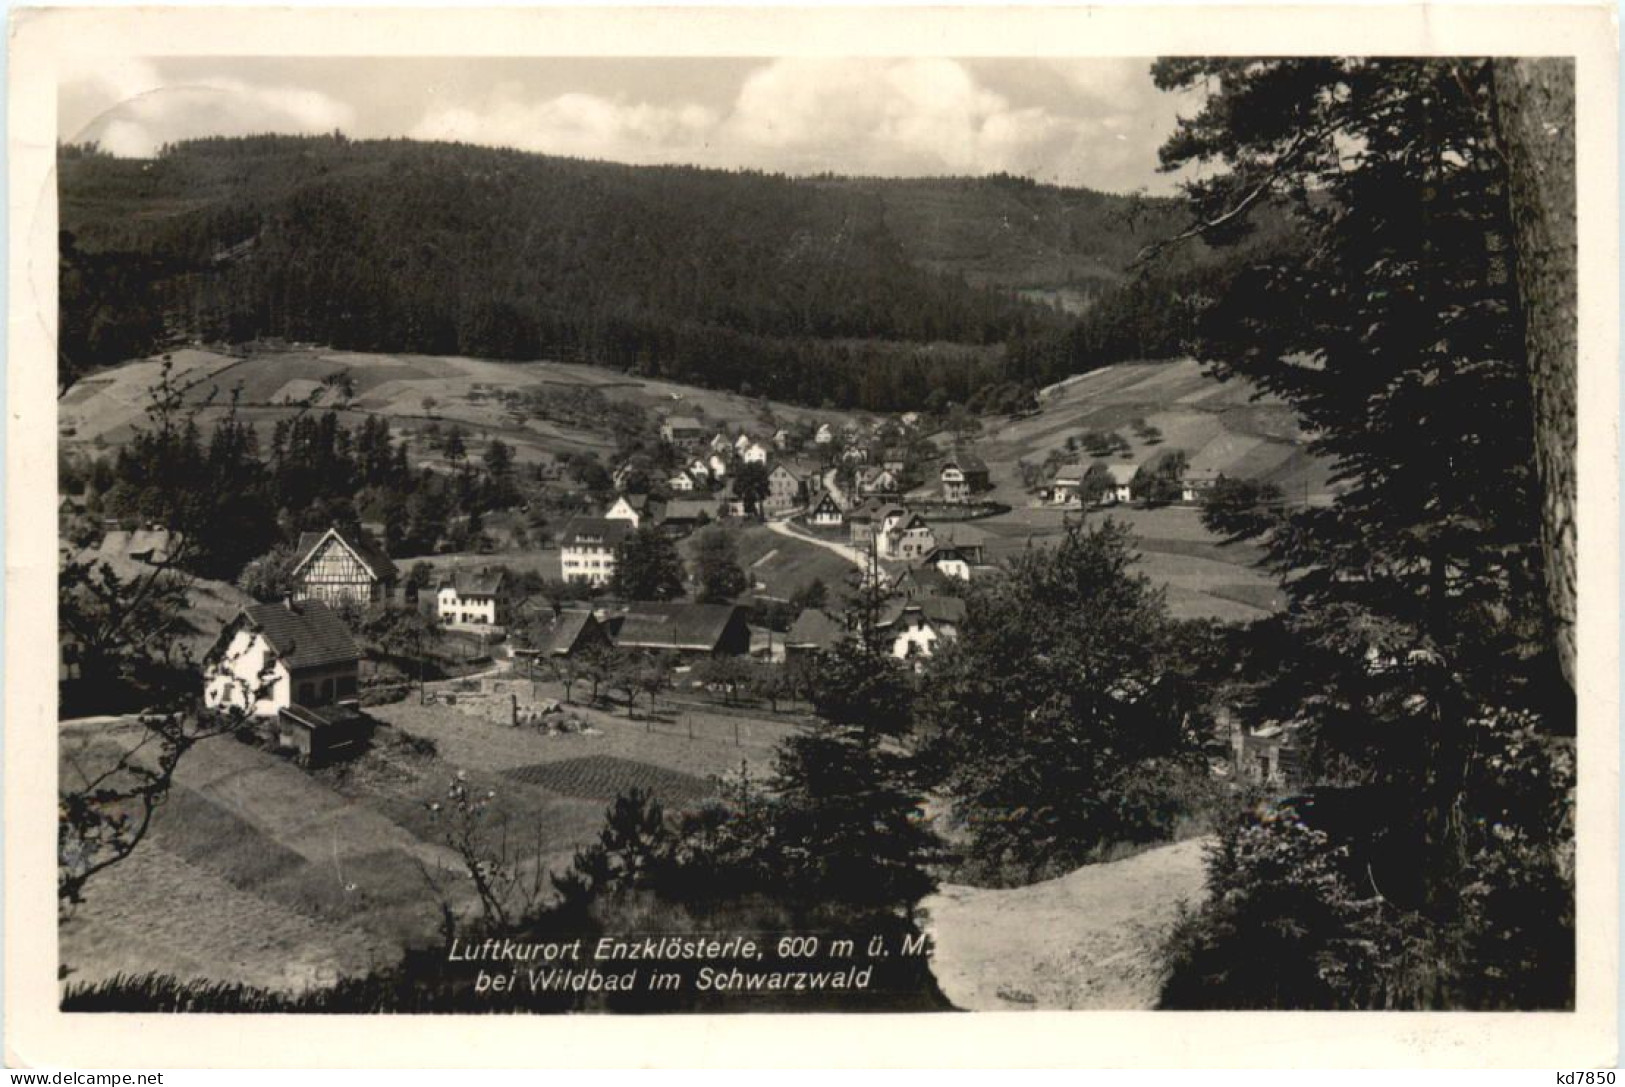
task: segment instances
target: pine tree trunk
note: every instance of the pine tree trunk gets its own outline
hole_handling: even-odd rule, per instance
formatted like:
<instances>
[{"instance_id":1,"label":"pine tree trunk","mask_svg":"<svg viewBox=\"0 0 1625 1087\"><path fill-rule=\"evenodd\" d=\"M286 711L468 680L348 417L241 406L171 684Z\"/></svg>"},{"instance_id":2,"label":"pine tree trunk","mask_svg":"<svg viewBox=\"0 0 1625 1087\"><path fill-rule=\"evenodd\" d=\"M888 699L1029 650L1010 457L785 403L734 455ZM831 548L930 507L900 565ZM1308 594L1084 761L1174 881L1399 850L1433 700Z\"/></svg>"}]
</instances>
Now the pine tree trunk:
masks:
<instances>
[{"instance_id":1,"label":"pine tree trunk","mask_svg":"<svg viewBox=\"0 0 1625 1087\"><path fill-rule=\"evenodd\" d=\"M1499 59L1493 65L1500 141L1508 162L1518 285L1525 316L1525 337L1535 415L1537 469L1542 491L1542 545L1548 591L1562 670L1572 689L1575 683L1577 386L1577 255L1574 64L1567 58Z\"/></svg>"}]
</instances>

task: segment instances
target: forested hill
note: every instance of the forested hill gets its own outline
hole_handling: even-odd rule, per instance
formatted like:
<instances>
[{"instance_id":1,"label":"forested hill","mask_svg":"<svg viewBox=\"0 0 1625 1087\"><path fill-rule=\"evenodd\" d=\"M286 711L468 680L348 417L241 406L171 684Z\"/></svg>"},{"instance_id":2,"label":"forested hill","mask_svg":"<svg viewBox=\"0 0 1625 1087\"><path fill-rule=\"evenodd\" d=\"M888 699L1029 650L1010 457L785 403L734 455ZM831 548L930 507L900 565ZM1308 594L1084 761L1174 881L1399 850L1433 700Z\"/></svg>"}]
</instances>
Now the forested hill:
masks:
<instances>
[{"instance_id":1,"label":"forested hill","mask_svg":"<svg viewBox=\"0 0 1625 1087\"><path fill-rule=\"evenodd\" d=\"M1143 241L1177 231L1185 216L1177 201L1111 196L1005 178L914 181L786 177L677 167L633 167L442 143L350 140L337 136L199 140L175 145L153 160L120 159L69 146L60 156L64 377L150 350L168 336L233 341L270 337L323 342L345 348L509 358L570 357L654 376L808 402L879 408L917 406L932 394L961 401L1000 385L1031 385L1134 355L1175 349L1170 292L1225 272L1236 258L1191 246L1146 280L1126 280L1125 269Z\"/></svg>"}]
</instances>

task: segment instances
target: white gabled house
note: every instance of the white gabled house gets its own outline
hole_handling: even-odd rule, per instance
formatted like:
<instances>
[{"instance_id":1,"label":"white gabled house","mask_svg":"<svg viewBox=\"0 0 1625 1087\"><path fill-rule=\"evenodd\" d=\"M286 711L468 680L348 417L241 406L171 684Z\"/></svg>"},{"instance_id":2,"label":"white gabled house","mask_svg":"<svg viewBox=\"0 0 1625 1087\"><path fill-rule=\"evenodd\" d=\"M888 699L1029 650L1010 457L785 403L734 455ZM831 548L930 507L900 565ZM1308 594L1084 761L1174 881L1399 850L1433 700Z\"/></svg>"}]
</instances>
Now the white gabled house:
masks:
<instances>
[{"instance_id":1,"label":"white gabled house","mask_svg":"<svg viewBox=\"0 0 1625 1087\"><path fill-rule=\"evenodd\" d=\"M1109 485L1102 494L1100 500L1100 504L1125 504L1132 501L1132 483L1138 471L1136 466L1129 464L1110 464L1106 467L1111 479Z\"/></svg>"},{"instance_id":2,"label":"white gabled house","mask_svg":"<svg viewBox=\"0 0 1625 1087\"><path fill-rule=\"evenodd\" d=\"M1219 480L1219 473L1213 469L1192 469L1187 472L1181 481L1181 500L1186 503L1200 502Z\"/></svg>"},{"instance_id":3,"label":"white gabled house","mask_svg":"<svg viewBox=\"0 0 1625 1087\"><path fill-rule=\"evenodd\" d=\"M606 519L627 521L636 529L649 512L649 500L646 494L633 495L621 494L603 515Z\"/></svg>"},{"instance_id":4,"label":"white gabled house","mask_svg":"<svg viewBox=\"0 0 1625 1087\"><path fill-rule=\"evenodd\" d=\"M741 459L746 463L767 464L769 457L769 450L759 442L752 441L747 444L740 453Z\"/></svg>"},{"instance_id":5,"label":"white gabled house","mask_svg":"<svg viewBox=\"0 0 1625 1087\"><path fill-rule=\"evenodd\" d=\"M205 659L204 705L213 710L246 709L253 717L273 717L293 705L318 707L357 697L360 652L347 626L335 611L319 600L250 605L226 626Z\"/></svg>"},{"instance_id":6,"label":"white gabled house","mask_svg":"<svg viewBox=\"0 0 1625 1087\"><path fill-rule=\"evenodd\" d=\"M482 625L504 625L507 619L503 593L504 577L502 571L458 569L451 572L451 576L442 581L437 592L437 613L441 622Z\"/></svg>"},{"instance_id":7,"label":"white gabled house","mask_svg":"<svg viewBox=\"0 0 1625 1087\"><path fill-rule=\"evenodd\" d=\"M965 616L964 601L955 597L937 596L924 596L895 602L876 626L878 632L889 644L894 657L912 659L932 656L937 643L957 637Z\"/></svg>"}]
</instances>

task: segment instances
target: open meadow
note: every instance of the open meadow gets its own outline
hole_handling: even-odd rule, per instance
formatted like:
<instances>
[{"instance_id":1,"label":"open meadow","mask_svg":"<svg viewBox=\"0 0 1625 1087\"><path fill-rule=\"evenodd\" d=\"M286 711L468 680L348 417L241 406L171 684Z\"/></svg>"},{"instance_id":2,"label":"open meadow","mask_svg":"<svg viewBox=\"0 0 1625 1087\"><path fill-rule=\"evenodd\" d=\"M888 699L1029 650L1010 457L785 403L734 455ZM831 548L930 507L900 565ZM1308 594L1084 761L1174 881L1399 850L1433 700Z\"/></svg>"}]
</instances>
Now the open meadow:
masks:
<instances>
[{"instance_id":1,"label":"open meadow","mask_svg":"<svg viewBox=\"0 0 1625 1087\"><path fill-rule=\"evenodd\" d=\"M235 348L229 353L194 347L171 352L175 383L187 389L187 402L204 405L198 423L207 432L237 392L240 410L266 441L276 422L302 411L299 403L321 389L323 381L343 377L352 393L342 401L323 393L322 407L335 407L346 426L356 426L369 414L387 418L396 434L412 438L433 423L443 428L455 423L472 435L471 450L476 456L485 439L498 438L513 447L517 460L528 463L574 453L613 454L614 441L600 419L542 417L513 410L503 393L542 394L593 389L613 403L629 403L659 414L689 415L719 429L759 424L762 401L728 392L636 378L598 367L552 361L500 362L459 357L348 352L310 346ZM149 390L161 375L162 361L144 358L82 378L59 402L59 432L65 449L115 448L127 442L143 418ZM781 424L802 419L842 422L851 415L774 403L769 406ZM423 443L413 443L420 460L429 454Z\"/></svg>"},{"instance_id":2,"label":"open meadow","mask_svg":"<svg viewBox=\"0 0 1625 1087\"><path fill-rule=\"evenodd\" d=\"M576 849L595 839L614 796L634 786L648 790L672 812L688 810L716 793L715 780L749 766L754 779L767 776L774 747L795 727L789 721L662 706L654 720L580 709L589 731L562 735L509 725L509 693L528 706L563 695L555 685L497 678L483 681L484 696L424 706L414 699L368 711L382 724L369 751L354 763L306 772L284 758L225 736L204 741L188 754L145 842L127 859L90 883L86 901L61 928L61 956L76 983L148 971L296 990L393 962L405 946L435 939L442 896L460 911L475 907L457 856L445 843L447 791L458 775L479 795L492 795L492 833L509 823L549 871L567 868ZM140 738L133 723L101 720L64 727L59 754L65 782L93 773ZM456 685L431 685L443 695Z\"/></svg>"}]
</instances>

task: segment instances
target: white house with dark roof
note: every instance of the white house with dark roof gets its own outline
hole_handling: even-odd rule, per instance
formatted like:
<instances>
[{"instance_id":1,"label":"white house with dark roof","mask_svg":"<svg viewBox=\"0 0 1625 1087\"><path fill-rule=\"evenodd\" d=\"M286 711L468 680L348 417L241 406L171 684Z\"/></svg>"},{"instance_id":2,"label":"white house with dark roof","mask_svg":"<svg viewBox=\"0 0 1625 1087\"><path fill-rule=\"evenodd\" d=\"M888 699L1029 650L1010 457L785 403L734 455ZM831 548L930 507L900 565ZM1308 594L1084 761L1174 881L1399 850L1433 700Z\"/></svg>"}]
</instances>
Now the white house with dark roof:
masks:
<instances>
[{"instance_id":1,"label":"white house with dark roof","mask_svg":"<svg viewBox=\"0 0 1625 1087\"><path fill-rule=\"evenodd\" d=\"M213 710L245 708L255 717L273 717L294 704L317 708L357 696L360 652L349 630L337 613L319 600L249 605L224 629L205 658L204 705Z\"/></svg>"},{"instance_id":2,"label":"white house with dark roof","mask_svg":"<svg viewBox=\"0 0 1625 1087\"><path fill-rule=\"evenodd\" d=\"M882 552L886 557L904 560L913 560L923 557L937 545L933 528L919 513L909 512L891 524L881 541Z\"/></svg>"},{"instance_id":3,"label":"white house with dark roof","mask_svg":"<svg viewBox=\"0 0 1625 1087\"><path fill-rule=\"evenodd\" d=\"M606 519L627 521L635 528L639 527L644 520L654 515L653 504L647 494L623 494L607 509L604 515Z\"/></svg>"},{"instance_id":4,"label":"white house with dark roof","mask_svg":"<svg viewBox=\"0 0 1625 1087\"><path fill-rule=\"evenodd\" d=\"M703 438L703 429L698 420L687 416L672 416L665 419L660 428L662 437L667 442L675 445L693 442Z\"/></svg>"},{"instance_id":5,"label":"white house with dark roof","mask_svg":"<svg viewBox=\"0 0 1625 1087\"><path fill-rule=\"evenodd\" d=\"M1181 481L1181 501L1188 503L1200 502L1204 497L1216 484L1220 476L1216 469L1189 469Z\"/></svg>"},{"instance_id":6,"label":"white house with dark roof","mask_svg":"<svg viewBox=\"0 0 1625 1087\"><path fill-rule=\"evenodd\" d=\"M990 486L989 471L985 463L977 454L960 450L945 458L940 468L940 479L944 498L949 501L968 501L976 493L988 490Z\"/></svg>"},{"instance_id":7,"label":"white house with dark roof","mask_svg":"<svg viewBox=\"0 0 1625 1087\"><path fill-rule=\"evenodd\" d=\"M1107 471L1110 477L1110 484L1102 494L1100 500L1100 504L1125 504L1133 500L1132 483L1138 470L1135 465L1129 464L1114 463L1107 465Z\"/></svg>"},{"instance_id":8,"label":"white house with dark roof","mask_svg":"<svg viewBox=\"0 0 1625 1087\"><path fill-rule=\"evenodd\" d=\"M504 604L504 575L502 571L483 568L478 570L457 569L441 581L436 597L438 618L445 623L488 625L504 625L507 620Z\"/></svg>"},{"instance_id":9,"label":"white house with dark roof","mask_svg":"<svg viewBox=\"0 0 1625 1087\"><path fill-rule=\"evenodd\" d=\"M630 522L624 520L589 517L577 517L568 522L559 535L563 580L603 586L612 579L615 569L615 553L618 546L635 531Z\"/></svg>"},{"instance_id":10,"label":"white house with dark roof","mask_svg":"<svg viewBox=\"0 0 1625 1087\"><path fill-rule=\"evenodd\" d=\"M939 596L923 596L895 602L876 625L877 630L889 643L894 656L905 659L931 657L938 642L957 637L965 616L965 602L955 597Z\"/></svg>"}]
</instances>

